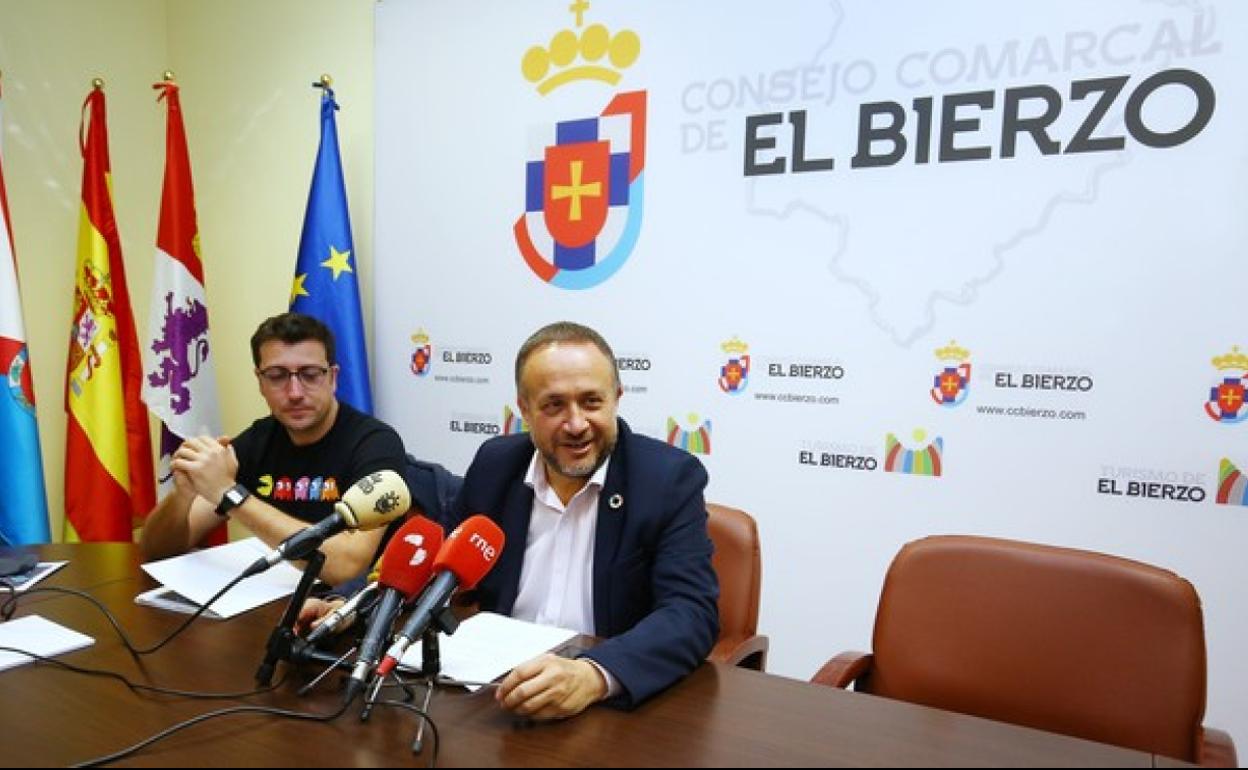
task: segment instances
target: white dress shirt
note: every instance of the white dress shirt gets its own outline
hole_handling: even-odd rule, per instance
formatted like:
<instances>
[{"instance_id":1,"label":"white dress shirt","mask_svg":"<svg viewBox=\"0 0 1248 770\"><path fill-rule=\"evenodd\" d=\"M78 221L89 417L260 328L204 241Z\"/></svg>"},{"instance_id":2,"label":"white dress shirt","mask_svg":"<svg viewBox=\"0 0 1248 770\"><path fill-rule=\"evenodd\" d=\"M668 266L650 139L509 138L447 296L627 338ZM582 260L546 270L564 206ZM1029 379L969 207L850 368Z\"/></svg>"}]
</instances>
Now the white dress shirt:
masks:
<instances>
[{"instance_id":1,"label":"white dress shirt","mask_svg":"<svg viewBox=\"0 0 1248 770\"><path fill-rule=\"evenodd\" d=\"M609 464L609 457L565 506L549 483L540 454L535 451L524 481L534 490L534 498L517 597L510 616L520 619L595 635L593 600L593 566L598 504ZM607 698L622 691L619 682L609 671L594 660L587 660L602 676L607 686Z\"/></svg>"},{"instance_id":2,"label":"white dress shirt","mask_svg":"<svg viewBox=\"0 0 1248 770\"><path fill-rule=\"evenodd\" d=\"M594 635L593 586L594 550L598 504L609 462L604 462L582 488L564 505L548 481L540 454L535 451L524 481L534 490L534 499L517 596L511 615L520 619Z\"/></svg>"}]
</instances>

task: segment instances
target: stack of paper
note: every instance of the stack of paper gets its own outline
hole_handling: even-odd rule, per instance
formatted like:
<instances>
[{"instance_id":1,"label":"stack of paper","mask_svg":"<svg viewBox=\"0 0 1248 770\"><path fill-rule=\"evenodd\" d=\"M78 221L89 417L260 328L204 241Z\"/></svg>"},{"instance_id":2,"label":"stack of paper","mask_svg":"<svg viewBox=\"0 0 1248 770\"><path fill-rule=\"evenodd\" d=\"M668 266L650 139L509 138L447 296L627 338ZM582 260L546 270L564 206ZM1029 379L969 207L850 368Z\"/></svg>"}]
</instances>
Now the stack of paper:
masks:
<instances>
[{"instance_id":1,"label":"stack of paper","mask_svg":"<svg viewBox=\"0 0 1248 770\"><path fill-rule=\"evenodd\" d=\"M142 568L164 587L138 595L135 602L183 612L193 612L258 559L267 555L271 550L255 537L159 561L142 564ZM210 608L213 617L228 618L293 593L302 574L287 562L281 562L264 572L244 580L215 602Z\"/></svg>"},{"instance_id":2,"label":"stack of paper","mask_svg":"<svg viewBox=\"0 0 1248 770\"><path fill-rule=\"evenodd\" d=\"M506 673L519 664L557 647L578 634L574 631L536 624L488 612L479 612L461 623L456 633L450 636L439 634L440 660L443 676L467 682L489 682ZM420 669L422 659L420 641L409 647L400 664L405 668Z\"/></svg>"},{"instance_id":3,"label":"stack of paper","mask_svg":"<svg viewBox=\"0 0 1248 770\"><path fill-rule=\"evenodd\" d=\"M45 657L51 657L92 645L94 639L37 615L30 615L0 624L0 646L24 650ZM33 662L33 658L19 653L0 651L0 670Z\"/></svg>"}]
</instances>

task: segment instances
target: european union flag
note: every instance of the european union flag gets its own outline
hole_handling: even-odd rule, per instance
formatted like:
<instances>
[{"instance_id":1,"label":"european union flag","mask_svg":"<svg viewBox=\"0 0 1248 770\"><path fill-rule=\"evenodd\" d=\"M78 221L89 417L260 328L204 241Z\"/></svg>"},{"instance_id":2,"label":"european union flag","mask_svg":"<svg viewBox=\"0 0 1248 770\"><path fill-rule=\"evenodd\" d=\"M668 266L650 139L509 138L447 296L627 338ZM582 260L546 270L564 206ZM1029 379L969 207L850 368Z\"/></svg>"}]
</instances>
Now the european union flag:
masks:
<instances>
[{"instance_id":1,"label":"european union flag","mask_svg":"<svg viewBox=\"0 0 1248 770\"><path fill-rule=\"evenodd\" d=\"M340 367L337 394L339 399L366 413L372 410L370 381L360 303L357 271L336 129L335 112L338 108L332 89L324 85L321 106L321 137L301 239L289 309L316 317L328 325L335 337L338 363Z\"/></svg>"}]
</instances>

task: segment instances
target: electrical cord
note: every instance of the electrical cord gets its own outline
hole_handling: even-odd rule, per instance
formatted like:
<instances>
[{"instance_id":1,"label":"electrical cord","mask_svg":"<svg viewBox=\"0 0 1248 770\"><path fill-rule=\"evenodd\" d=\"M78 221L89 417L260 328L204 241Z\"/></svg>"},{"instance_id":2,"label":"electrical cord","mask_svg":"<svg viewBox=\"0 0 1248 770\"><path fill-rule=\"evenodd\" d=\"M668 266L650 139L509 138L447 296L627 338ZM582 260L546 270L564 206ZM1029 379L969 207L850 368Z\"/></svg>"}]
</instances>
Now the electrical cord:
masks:
<instances>
[{"instance_id":1,"label":"electrical cord","mask_svg":"<svg viewBox=\"0 0 1248 770\"><path fill-rule=\"evenodd\" d=\"M78 666L55 658L43 656L32 652L12 647L0 646L0 651L24 655L39 663L53 666L75 673L113 679L119 681L130 690L136 693L147 692L157 694L205 700L235 700L273 691L284 682L284 676L274 684L252 690L228 693L181 690L134 682L124 675L114 671Z\"/></svg>"},{"instance_id":2,"label":"electrical cord","mask_svg":"<svg viewBox=\"0 0 1248 770\"><path fill-rule=\"evenodd\" d=\"M245 576L241 574L221 589L162 640L148 647L138 648L112 614L98 599L86 592L74 589L50 586L34 587L20 595L12 586L5 582L4 586L11 594L0 607L0 619L6 621L11 619L22 596L28 596L39 593L53 593L71 595L87 600L103 613L118 635L123 644L132 655L137 656L150 654L159 650L183 632L210 608L213 603L242 580Z\"/></svg>"},{"instance_id":3,"label":"electrical cord","mask_svg":"<svg viewBox=\"0 0 1248 770\"><path fill-rule=\"evenodd\" d=\"M181 633L222 595L242 579L236 578L160 642L145 648L137 648L110 610L94 596L80 590L53 586L35 587L20 595L8 581L0 580L0 587L8 589L11 594L0 607L0 620L7 621L11 619L22 596L38 593L68 595L84 599L96 607L106 618L127 650L135 657L156 652ZM115 679L132 691L208 700L221 699L237 699L271 691L282 683L282 679L271 685L253 690L227 693L181 690L134 682L121 673L113 671L83 667L21 649L9 647L0 647L4 651L25 655L37 662L58 667L75 673Z\"/></svg>"},{"instance_id":4,"label":"electrical cord","mask_svg":"<svg viewBox=\"0 0 1248 770\"><path fill-rule=\"evenodd\" d=\"M296 720L330 722L345 713L351 702L347 701L329 715L256 705L233 706L205 713L180 722L123 749L75 764L70 767L98 767L129 757L158 742L186 729L213 719L242 714L263 714ZM97 598L83 591L53 586L35 587L21 594L6 580L0 578L0 587L10 594L0 605L0 622L11 620L22 596L38 593L71 595L87 600L104 615L128 651L134 656L146 655L158 651L184 631L218 599L241 580L242 575L225 586L165 638L145 648L137 648L115 617ZM117 672L84 667L16 648L0 646L0 651L25 655L38 663L54 666L73 673L109 678L119 681L131 691L208 700L238 699L273 691L284 683L285 675L271 685L253 690L233 693L212 693L182 690L138 683ZM436 724L424 710L403 701L379 700L374 704L402 709L416 714L430 728L432 743L428 766L435 768L440 744L440 735Z\"/></svg>"},{"instance_id":5,"label":"electrical cord","mask_svg":"<svg viewBox=\"0 0 1248 770\"><path fill-rule=\"evenodd\" d=\"M440 744L440 736L436 724L426 712L418 707L406 702L394 700L376 700L374 706L385 706L403 709L418 715L430 729L433 738L431 752L428 764L429 767L436 767L436 763Z\"/></svg>"},{"instance_id":6,"label":"electrical cord","mask_svg":"<svg viewBox=\"0 0 1248 770\"><path fill-rule=\"evenodd\" d=\"M331 714L295 711L273 707L249 705L228 707L196 716L171 726L147 738L121 750L72 765L70 767L96 767L106 765L134 754L162 740L191 727L213 719L240 714L264 714L302 721L329 722L344 714L349 704L344 704Z\"/></svg>"}]
</instances>

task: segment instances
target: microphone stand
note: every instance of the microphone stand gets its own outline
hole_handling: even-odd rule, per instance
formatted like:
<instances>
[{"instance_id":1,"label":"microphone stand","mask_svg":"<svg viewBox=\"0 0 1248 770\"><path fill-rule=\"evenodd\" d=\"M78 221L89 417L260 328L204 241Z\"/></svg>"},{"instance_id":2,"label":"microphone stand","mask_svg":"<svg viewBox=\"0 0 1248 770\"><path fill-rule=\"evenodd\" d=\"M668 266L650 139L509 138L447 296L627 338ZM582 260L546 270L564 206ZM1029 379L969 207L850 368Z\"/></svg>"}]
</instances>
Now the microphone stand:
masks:
<instances>
[{"instance_id":1,"label":"microphone stand","mask_svg":"<svg viewBox=\"0 0 1248 770\"><path fill-rule=\"evenodd\" d=\"M280 621L271 633L266 646L266 654L255 674L255 680L261 685L269 686L278 660L291 660L297 638L293 630L300 610L308 597L312 587L319 575L326 558L320 550L315 550L307 556L307 564L297 588L287 605Z\"/></svg>"},{"instance_id":2,"label":"microphone stand","mask_svg":"<svg viewBox=\"0 0 1248 770\"><path fill-rule=\"evenodd\" d=\"M453 634L458 627L459 622L448 605L433 615L432 621L422 636L422 662L419 680L424 682L426 689L422 710L426 714L438 676L441 670L440 660L439 633ZM384 680L382 677L374 676L373 686L367 696L360 717L360 721L368 721ZM408 683L400 676L397 667L390 673L404 690L406 703L414 700L415 694ZM413 747L413 752L419 753L425 720L421 720Z\"/></svg>"},{"instance_id":3,"label":"microphone stand","mask_svg":"<svg viewBox=\"0 0 1248 770\"><path fill-rule=\"evenodd\" d=\"M372 710L380 693L385 678L374 674L371 688L365 697L365 701L360 716L360 721L367 721L371 715ZM402 689L404 693L404 702L410 702L415 699L416 695L409 683L400 676L396 667L392 674L396 682Z\"/></svg>"},{"instance_id":4,"label":"microphone stand","mask_svg":"<svg viewBox=\"0 0 1248 770\"><path fill-rule=\"evenodd\" d=\"M310 643L304 638L295 636L290 655L290 661L297 664L310 663L326 666L323 671L296 692L301 697L312 691L323 679L336 669L341 669L350 672L353 666L346 660L358 650L358 643L352 646L340 656L336 656L317 647L314 643ZM365 616L376 607L378 597L374 596L371 601L365 601L356 608L355 614L357 618Z\"/></svg>"},{"instance_id":5,"label":"microphone stand","mask_svg":"<svg viewBox=\"0 0 1248 770\"><path fill-rule=\"evenodd\" d=\"M420 721L411 748L412 753L419 754L423 749L423 734L436 681L441 672L439 634L440 630L450 636L457 630L459 623L448 604L435 614L433 620L422 636L422 664L421 673L425 680L426 687L424 700L421 709L423 717Z\"/></svg>"},{"instance_id":6,"label":"microphone stand","mask_svg":"<svg viewBox=\"0 0 1248 770\"><path fill-rule=\"evenodd\" d=\"M432 624L422 635L422 662L421 673L423 677L433 680L441 673L439 635L438 629Z\"/></svg>"},{"instance_id":7,"label":"microphone stand","mask_svg":"<svg viewBox=\"0 0 1248 770\"><path fill-rule=\"evenodd\" d=\"M292 655L292 660L296 662L309 661L327 665L323 671L297 691L298 696L303 697L313 689L327 676L337 668L349 671L353 668L346 658L356 652L357 647L353 646L340 656L336 658L331 654L318 650L301 639L296 638L295 645Z\"/></svg>"}]
</instances>

